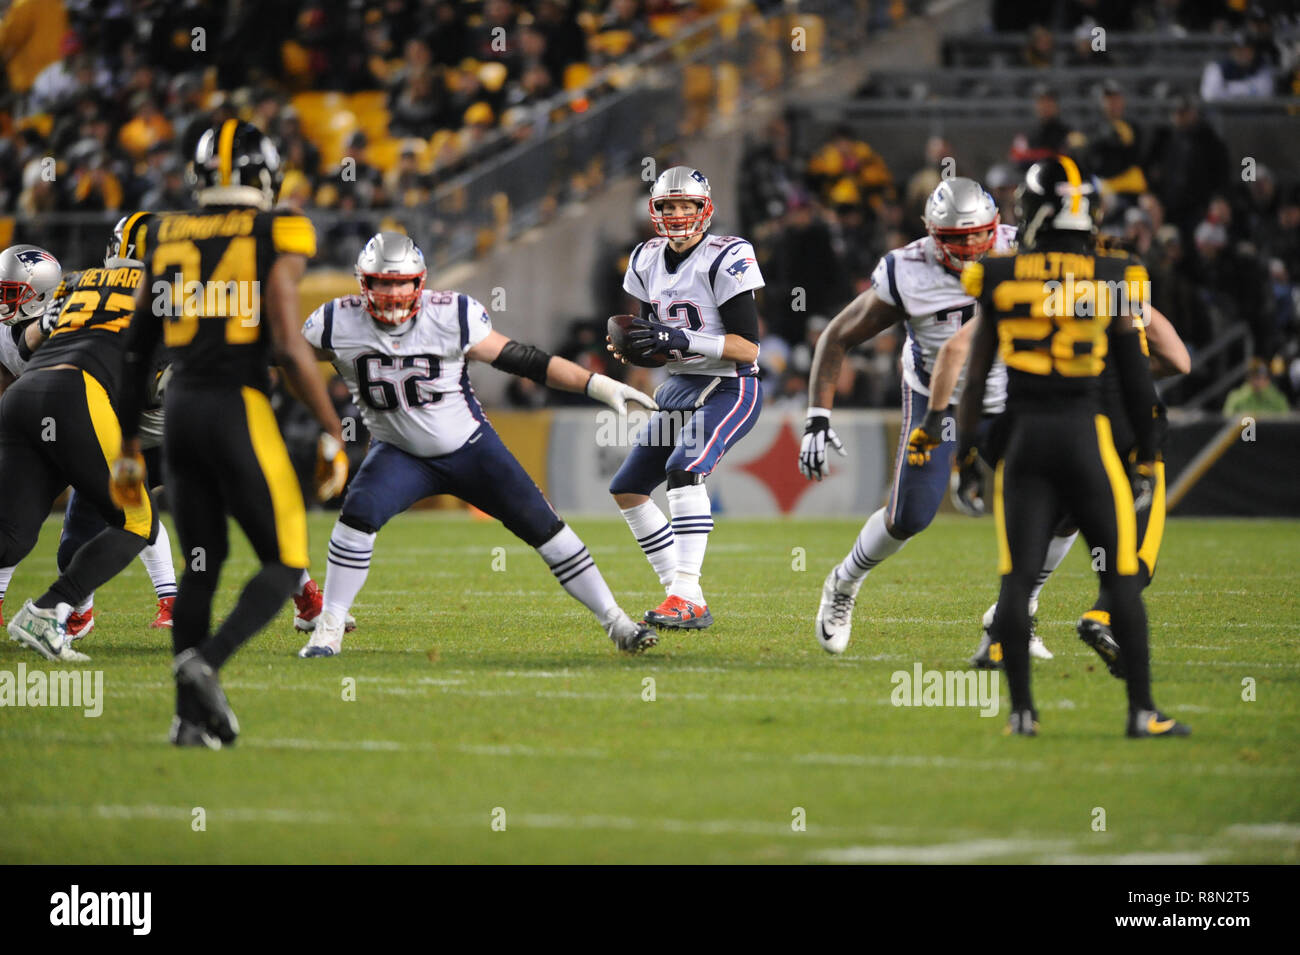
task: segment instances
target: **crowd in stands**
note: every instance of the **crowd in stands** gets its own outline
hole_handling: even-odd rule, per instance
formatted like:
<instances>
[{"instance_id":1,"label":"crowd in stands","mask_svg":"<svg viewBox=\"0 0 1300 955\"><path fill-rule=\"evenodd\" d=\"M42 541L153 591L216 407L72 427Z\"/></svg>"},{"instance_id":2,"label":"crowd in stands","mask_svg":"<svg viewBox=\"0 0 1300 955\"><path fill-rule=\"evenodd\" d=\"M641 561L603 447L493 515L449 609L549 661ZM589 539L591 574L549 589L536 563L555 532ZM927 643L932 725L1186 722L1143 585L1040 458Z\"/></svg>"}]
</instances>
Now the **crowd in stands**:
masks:
<instances>
[{"instance_id":1,"label":"crowd in stands","mask_svg":"<svg viewBox=\"0 0 1300 955\"><path fill-rule=\"evenodd\" d=\"M231 115L250 120L274 137L285 163L283 198L309 210L343 211L420 206L437 186L465 168L489 141L508 145L514 130L536 135L539 124L559 117L534 108L563 90L584 90L599 70L722 6L722 0L265 0L254 3L191 0L11 0L0 23L0 217L31 216L45 212L106 212L185 206L184 165L203 129ZM581 98L557 112L586 108Z\"/></svg>"}]
</instances>

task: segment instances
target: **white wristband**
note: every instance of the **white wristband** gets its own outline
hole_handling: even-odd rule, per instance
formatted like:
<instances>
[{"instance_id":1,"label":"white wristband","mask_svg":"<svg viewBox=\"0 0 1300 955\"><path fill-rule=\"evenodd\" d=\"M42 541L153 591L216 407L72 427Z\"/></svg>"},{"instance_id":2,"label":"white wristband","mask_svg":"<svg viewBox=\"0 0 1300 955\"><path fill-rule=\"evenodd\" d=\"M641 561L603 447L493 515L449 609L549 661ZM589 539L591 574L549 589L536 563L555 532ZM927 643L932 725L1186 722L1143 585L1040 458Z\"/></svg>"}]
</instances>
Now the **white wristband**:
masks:
<instances>
[{"instance_id":1,"label":"white wristband","mask_svg":"<svg viewBox=\"0 0 1300 955\"><path fill-rule=\"evenodd\" d=\"M816 417L824 417L829 420L832 411L829 409L814 407L809 407L806 414L806 419L810 419Z\"/></svg>"},{"instance_id":2,"label":"white wristband","mask_svg":"<svg viewBox=\"0 0 1300 955\"><path fill-rule=\"evenodd\" d=\"M715 335L687 330L685 333L690 342L690 352L715 359L721 359L724 347L725 336Z\"/></svg>"}]
</instances>

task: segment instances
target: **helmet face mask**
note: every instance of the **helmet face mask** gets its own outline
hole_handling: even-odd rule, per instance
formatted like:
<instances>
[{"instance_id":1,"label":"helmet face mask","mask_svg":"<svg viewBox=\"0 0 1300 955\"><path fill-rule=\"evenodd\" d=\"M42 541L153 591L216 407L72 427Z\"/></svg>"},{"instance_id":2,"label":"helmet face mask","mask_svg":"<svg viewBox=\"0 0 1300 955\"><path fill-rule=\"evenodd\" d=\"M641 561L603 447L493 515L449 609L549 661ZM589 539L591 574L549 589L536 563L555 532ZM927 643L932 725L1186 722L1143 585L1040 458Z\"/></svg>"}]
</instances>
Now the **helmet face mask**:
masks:
<instances>
[{"instance_id":1,"label":"helmet face mask","mask_svg":"<svg viewBox=\"0 0 1300 955\"><path fill-rule=\"evenodd\" d=\"M977 181L963 177L953 177L940 183L928 198L923 218L928 233L934 242L937 255L945 266L960 271L964 263L982 258L995 244L1000 215L995 200ZM976 236L987 233L982 239L971 241L969 237Z\"/></svg>"},{"instance_id":2,"label":"helmet face mask","mask_svg":"<svg viewBox=\"0 0 1300 955\"><path fill-rule=\"evenodd\" d=\"M699 171L685 166L675 166L668 169L657 178L652 188L649 206L651 222L657 234L673 240L686 240L707 231L714 211L709 182ZM695 204L696 210L693 214L681 215L666 215L661 206L668 200L685 200Z\"/></svg>"},{"instance_id":3,"label":"helmet face mask","mask_svg":"<svg viewBox=\"0 0 1300 955\"><path fill-rule=\"evenodd\" d=\"M377 322L384 325L398 327L405 325L418 312L428 270L422 252L408 236L393 232L380 232L370 239L358 257L355 270L367 312ZM411 287L404 291L395 291L392 286L407 284Z\"/></svg>"},{"instance_id":4,"label":"helmet face mask","mask_svg":"<svg viewBox=\"0 0 1300 955\"><path fill-rule=\"evenodd\" d=\"M41 317L62 280L62 269L57 259L47 251L37 246L21 244L0 251L0 324L8 325Z\"/></svg>"}]
</instances>

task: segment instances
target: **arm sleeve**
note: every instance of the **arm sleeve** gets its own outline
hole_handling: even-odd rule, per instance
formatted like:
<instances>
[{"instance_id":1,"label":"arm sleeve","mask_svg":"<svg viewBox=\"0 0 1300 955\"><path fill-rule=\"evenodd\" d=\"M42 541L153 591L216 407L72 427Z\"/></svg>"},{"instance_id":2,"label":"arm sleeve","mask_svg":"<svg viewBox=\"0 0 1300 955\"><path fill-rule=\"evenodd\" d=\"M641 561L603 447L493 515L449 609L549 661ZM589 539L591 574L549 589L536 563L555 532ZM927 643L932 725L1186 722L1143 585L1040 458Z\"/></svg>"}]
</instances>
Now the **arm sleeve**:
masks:
<instances>
[{"instance_id":1,"label":"arm sleeve","mask_svg":"<svg viewBox=\"0 0 1300 955\"><path fill-rule=\"evenodd\" d=\"M301 254L310 259L316 255L316 235L314 227L309 219L304 216L295 214L277 214L272 222L271 229L272 244L276 253L285 254Z\"/></svg>"},{"instance_id":2,"label":"arm sleeve","mask_svg":"<svg viewBox=\"0 0 1300 955\"><path fill-rule=\"evenodd\" d=\"M653 305L645 301L641 301L640 317L649 320L657 320Z\"/></svg>"},{"instance_id":3,"label":"arm sleeve","mask_svg":"<svg viewBox=\"0 0 1300 955\"><path fill-rule=\"evenodd\" d=\"M753 293L736 295L718 307L725 333L738 335L755 344L759 344L759 319L755 304Z\"/></svg>"}]
</instances>

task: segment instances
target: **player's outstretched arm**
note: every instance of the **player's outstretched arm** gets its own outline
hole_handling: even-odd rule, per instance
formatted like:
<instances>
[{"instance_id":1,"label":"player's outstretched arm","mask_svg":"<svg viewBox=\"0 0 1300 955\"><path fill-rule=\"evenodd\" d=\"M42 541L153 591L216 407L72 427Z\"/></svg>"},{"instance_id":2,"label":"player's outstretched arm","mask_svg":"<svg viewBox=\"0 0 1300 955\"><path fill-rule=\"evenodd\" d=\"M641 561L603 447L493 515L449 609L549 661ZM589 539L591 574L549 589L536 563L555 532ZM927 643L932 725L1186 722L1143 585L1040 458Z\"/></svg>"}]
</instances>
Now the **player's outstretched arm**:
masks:
<instances>
[{"instance_id":1,"label":"player's outstretched arm","mask_svg":"<svg viewBox=\"0 0 1300 955\"><path fill-rule=\"evenodd\" d=\"M1164 378L1179 374L1185 374L1190 371L1191 363L1189 351L1169 319L1153 306L1148 304L1144 310L1146 319L1145 332L1150 353L1150 361L1152 373L1155 378Z\"/></svg>"},{"instance_id":2,"label":"player's outstretched arm","mask_svg":"<svg viewBox=\"0 0 1300 955\"><path fill-rule=\"evenodd\" d=\"M566 359L552 355L534 346L521 344L494 330L465 352L467 357L490 364L494 367L507 373L529 378L554 389L587 395L603 402L623 414L629 401L637 403L650 410L658 409L656 403L640 391L601 374L593 373Z\"/></svg>"},{"instance_id":3,"label":"player's outstretched arm","mask_svg":"<svg viewBox=\"0 0 1300 955\"><path fill-rule=\"evenodd\" d=\"M880 298L873 289L868 289L837 314L820 336L814 353L809 380L809 404L799 458L799 469L808 480L820 480L829 475L826 447L832 447L842 456L846 456L842 443L830 425L830 413L833 406L837 380L845 357L849 349L870 339L907 317L903 311Z\"/></svg>"},{"instance_id":4,"label":"player's outstretched arm","mask_svg":"<svg viewBox=\"0 0 1300 955\"><path fill-rule=\"evenodd\" d=\"M289 388L296 398L309 409L324 431L319 441L316 475L317 493L320 500L328 500L342 492L347 479L348 461L343 447L342 428L319 371L314 349L301 334L297 288L306 268L306 255L280 254L269 273L263 314L269 319L274 355Z\"/></svg>"}]
</instances>

